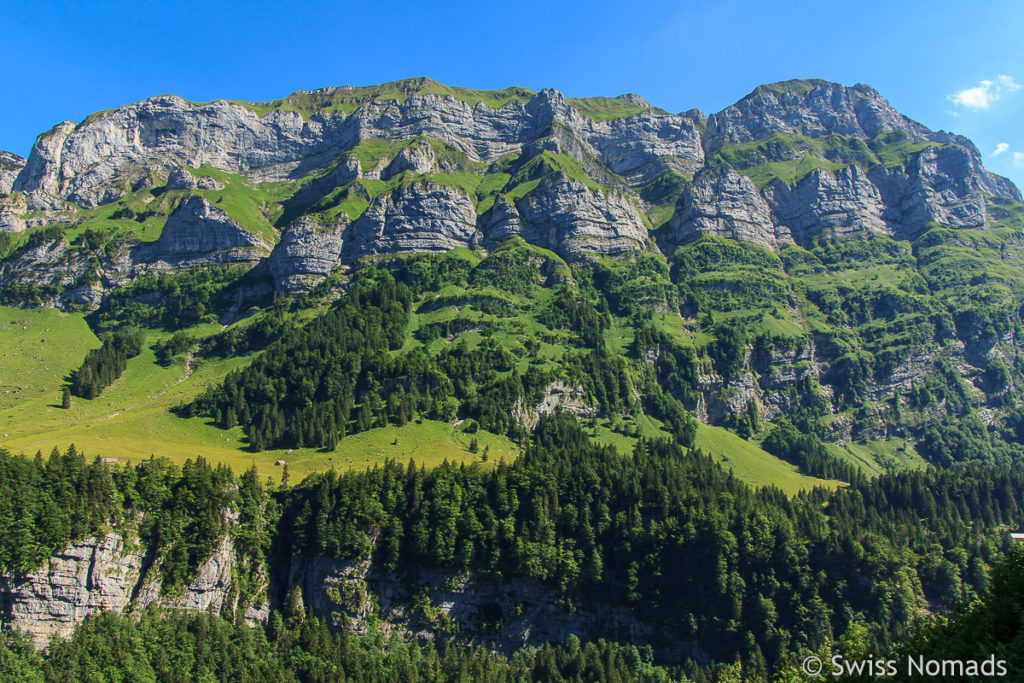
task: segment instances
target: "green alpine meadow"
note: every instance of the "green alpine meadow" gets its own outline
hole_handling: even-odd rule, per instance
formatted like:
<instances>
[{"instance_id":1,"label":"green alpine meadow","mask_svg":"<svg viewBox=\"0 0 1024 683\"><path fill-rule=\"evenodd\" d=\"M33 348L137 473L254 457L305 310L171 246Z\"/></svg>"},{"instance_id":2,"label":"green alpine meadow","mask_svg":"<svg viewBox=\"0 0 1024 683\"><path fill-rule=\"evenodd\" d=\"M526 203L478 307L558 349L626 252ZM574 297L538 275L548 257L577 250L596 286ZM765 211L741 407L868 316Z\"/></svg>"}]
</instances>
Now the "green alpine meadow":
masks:
<instances>
[{"instance_id":1,"label":"green alpine meadow","mask_svg":"<svg viewBox=\"0 0 1024 683\"><path fill-rule=\"evenodd\" d=\"M27 158L0 151L0 679L25 681L804 681L816 675L859 681L891 664L900 680L984 680L982 666L1023 677L1020 531L1024 525L1024 205L1015 183L989 171L972 141L905 117L872 87L809 79L764 84L717 113L664 111L638 95L571 98L554 89L473 90L415 78L370 86L302 90L277 100L194 102L166 94L61 123L39 136Z\"/></svg>"}]
</instances>

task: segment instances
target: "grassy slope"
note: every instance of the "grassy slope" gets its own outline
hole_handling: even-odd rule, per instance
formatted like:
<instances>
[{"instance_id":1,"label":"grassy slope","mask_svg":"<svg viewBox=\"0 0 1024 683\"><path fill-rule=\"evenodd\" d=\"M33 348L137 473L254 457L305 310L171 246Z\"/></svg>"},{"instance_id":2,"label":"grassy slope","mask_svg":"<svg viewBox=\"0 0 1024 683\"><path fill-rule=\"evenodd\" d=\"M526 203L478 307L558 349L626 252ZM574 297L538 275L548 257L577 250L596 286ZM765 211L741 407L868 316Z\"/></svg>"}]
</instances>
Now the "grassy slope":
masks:
<instances>
[{"instance_id":1,"label":"grassy slope","mask_svg":"<svg viewBox=\"0 0 1024 683\"><path fill-rule=\"evenodd\" d=\"M233 369L247 363L246 358L201 363L187 378L183 361L165 368L155 363L155 355L148 345L165 334L152 331L142 355L130 360L126 373L93 402L75 397L70 411L59 408L59 397L64 375L79 365L86 351L99 345L80 315L63 314L52 310L30 311L0 307L0 324L14 328L4 334L6 356L0 371L0 385L21 387L18 394L0 394L0 435L0 446L27 454L75 445L87 454L136 461L153 455L167 457L179 463L196 456L223 463L240 472L254 463L262 474L279 477L281 470L273 465L278 458L288 461L293 483L309 472L334 467L341 469L368 466L392 457L434 465L444 460L474 462L481 457L467 452L471 437L455 431L447 424L428 421L374 430L345 438L333 454L311 449L254 453L244 450L246 444L241 428L225 431L200 418L182 419L169 412L170 408L188 400ZM508 439L481 431L476 435L481 449L490 446L489 462L514 458L518 450ZM42 331L47 329L46 356L38 361L23 350L33 351ZM11 321L29 321L28 325L11 325Z\"/></svg>"},{"instance_id":2,"label":"grassy slope","mask_svg":"<svg viewBox=\"0 0 1024 683\"><path fill-rule=\"evenodd\" d=\"M729 145L716 153L716 159L750 177L759 190L777 177L788 185L793 185L816 169L834 171L854 163L867 170L881 164L890 168L904 164L926 147L945 147L938 143L910 143L904 134L897 132L877 136L868 142L854 137L834 134L818 138L811 138L796 134L777 133L755 141Z\"/></svg>"},{"instance_id":3,"label":"grassy slope","mask_svg":"<svg viewBox=\"0 0 1024 683\"><path fill-rule=\"evenodd\" d=\"M41 400L51 403L59 403L59 386L66 374L80 363L86 351L100 346L99 340L94 336L81 316L62 313L54 309L19 309L0 307L0 337L3 341L0 353L0 411L30 400Z\"/></svg>"},{"instance_id":4,"label":"grassy slope","mask_svg":"<svg viewBox=\"0 0 1024 683\"><path fill-rule=\"evenodd\" d=\"M739 479L758 486L774 485L791 495L800 490L817 486L835 487L840 483L834 480L825 480L801 474L796 467L766 452L757 446L722 428L702 424L698 427L696 445L710 454L726 468L731 468Z\"/></svg>"},{"instance_id":5,"label":"grassy slope","mask_svg":"<svg viewBox=\"0 0 1024 683\"><path fill-rule=\"evenodd\" d=\"M364 104L374 101L383 102L395 101L404 103L411 95L432 95L442 97L452 97L471 106L481 103L496 109L514 101L525 103L534 95L533 91L519 87L512 87L501 90L477 90L443 85L428 78L412 78L374 86L360 87L326 88L319 91L299 91L279 100L264 102L232 101L262 116L274 111L297 111L305 120L315 113L342 112L349 115Z\"/></svg>"},{"instance_id":6,"label":"grassy slope","mask_svg":"<svg viewBox=\"0 0 1024 683\"><path fill-rule=\"evenodd\" d=\"M727 469L731 469L738 478L755 486L775 485L791 496L801 490L821 486L834 488L840 483L833 480L826 480L801 474L796 467L768 453L755 444L745 440L723 428L701 424L698 428L695 445L710 455ZM630 453L637 439L612 430L603 419L590 433L596 441L613 446L621 453ZM668 437L655 419L644 416L638 425L643 436L658 438Z\"/></svg>"},{"instance_id":7,"label":"grassy slope","mask_svg":"<svg viewBox=\"0 0 1024 683\"><path fill-rule=\"evenodd\" d=\"M224 431L203 419L182 419L169 412L170 408L186 401L233 369L247 363L246 358L202 362L187 376L183 360L166 368L157 364L150 344L167 333L151 332L142 355L130 360L125 374L94 401L75 398L71 410L59 409L59 392L65 375L79 364L86 350L99 345L80 315L0 308L0 323L11 327L6 336L8 346L0 384L19 387L19 394L5 394L0 409L0 433L5 433L0 445L27 454L75 445L88 454L135 461L154 455L167 457L179 463L199 455L241 471L254 463L263 475L279 477L282 470L273 464L280 459L288 461L293 483L311 471L335 467L339 469L368 466L390 457L434 465L446 460L476 462L482 456L467 452L471 437L443 422L423 421L400 428L392 426L346 437L333 454L311 449L249 453L241 428ZM755 485L773 483L789 493L827 482L798 474L794 468L725 430L702 425L698 434L698 445L736 472L737 476ZM489 462L514 458L519 449L504 437L482 432L475 435L482 449L490 447ZM600 441L615 445L621 452L629 452L637 439L611 430L605 421L592 431ZM657 421L643 416L634 427L644 436L664 436ZM430 320L445 317L452 311L447 307L416 318ZM555 357L558 346L544 343L541 355ZM38 343L48 355L37 361L31 352ZM204 326L191 329L193 334L211 333L216 326ZM477 341L478 333L465 334L469 341Z\"/></svg>"}]
</instances>

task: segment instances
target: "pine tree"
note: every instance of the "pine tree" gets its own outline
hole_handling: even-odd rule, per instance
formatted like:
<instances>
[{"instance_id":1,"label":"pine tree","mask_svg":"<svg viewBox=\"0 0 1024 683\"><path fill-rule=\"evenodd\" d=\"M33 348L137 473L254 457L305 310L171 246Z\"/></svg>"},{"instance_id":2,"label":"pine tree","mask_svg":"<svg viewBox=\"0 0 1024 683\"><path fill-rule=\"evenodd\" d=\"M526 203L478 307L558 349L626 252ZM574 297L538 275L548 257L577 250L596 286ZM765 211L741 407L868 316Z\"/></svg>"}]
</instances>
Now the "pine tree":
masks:
<instances>
[{"instance_id":1,"label":"pine tree","mask_svg":"<svg viewBox=\"0 0 1024 683\"><path fill-rule=\"evenodd\" d=\"M62 391L61 405L63 409L70 409L71 405L71 392L69 387L65 386Z\"/></svg>"}]
</instances>

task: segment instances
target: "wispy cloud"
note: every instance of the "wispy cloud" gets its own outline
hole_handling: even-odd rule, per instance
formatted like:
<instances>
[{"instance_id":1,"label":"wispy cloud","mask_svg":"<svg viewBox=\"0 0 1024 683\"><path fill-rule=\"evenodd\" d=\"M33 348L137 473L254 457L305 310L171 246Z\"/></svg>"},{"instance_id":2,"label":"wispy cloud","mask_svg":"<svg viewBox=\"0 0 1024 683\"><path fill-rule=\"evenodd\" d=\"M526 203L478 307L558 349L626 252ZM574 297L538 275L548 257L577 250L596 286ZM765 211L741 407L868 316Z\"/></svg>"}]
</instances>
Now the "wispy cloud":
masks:
<instances>
[{"instance_id":1,"label":"wispy cloud","mask_svg":"<svg viewBox=\"0 0 1024 683\"><path fill-rule=\"evenodd\" d=\"M1004 142L997 143L997 145L995 150L990 155L994 157L999 156L1005 153L1009 150L1009 144Z\"/></svg>"},{"instance_id":2,"label":"wispy cloud","mask_svg":"<svg viewBox=\"0 0 1024 683\"><path fill-rule=\"evenodd\" d=\"M977 86L956 92L947 97L956 105L973 109L988 109L992 103L999 100L1003 94L1015 91L1023 87L1008 75L998 75L995 80L981 80Z\"/></svg>"},{"instance_id":3,"label":"wispy cloud","mask_svg":"<svg viewBox=\"0 0 1024 683\"><path fill-rule=\"evenodd\" d=\"M1024 167L1024 152L1014 152L1013 157L1015 166Z\"/></svg>"}]
</instances>

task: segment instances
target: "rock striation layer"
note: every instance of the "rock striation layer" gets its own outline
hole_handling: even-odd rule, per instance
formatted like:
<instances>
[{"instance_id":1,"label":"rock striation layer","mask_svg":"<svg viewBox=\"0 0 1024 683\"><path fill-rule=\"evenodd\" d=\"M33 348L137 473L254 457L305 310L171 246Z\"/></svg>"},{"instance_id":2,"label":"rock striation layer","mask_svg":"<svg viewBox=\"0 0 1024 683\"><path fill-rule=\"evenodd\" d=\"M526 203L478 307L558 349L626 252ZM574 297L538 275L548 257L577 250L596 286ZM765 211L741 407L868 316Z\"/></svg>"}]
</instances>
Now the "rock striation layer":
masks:
<instances>
[{"instance_id":1,"label":"rock striation layer","mask_svg":"<svg viewBox=\"0 0 1024 683\"><path fill-rule=\"evenodd\" d=\"M162 594L159 573L143 550L129 545L121 535L111 532L102 537L83 539L48 559L41 568L24 575L0 575L0 620L5 628L16 628L29 634L38 648L46 647L53 637L68 637L76 625L89 616L102 612L122 612L156 606L203 611L238 607L228 603L238 595L231 592L232 570L236 561L232 539L226 535L212 554L199 567L194 579L179 596L169 597ZM246 613L252 617L259 617L260 607Z\"/></svg>"}]
</instances>

